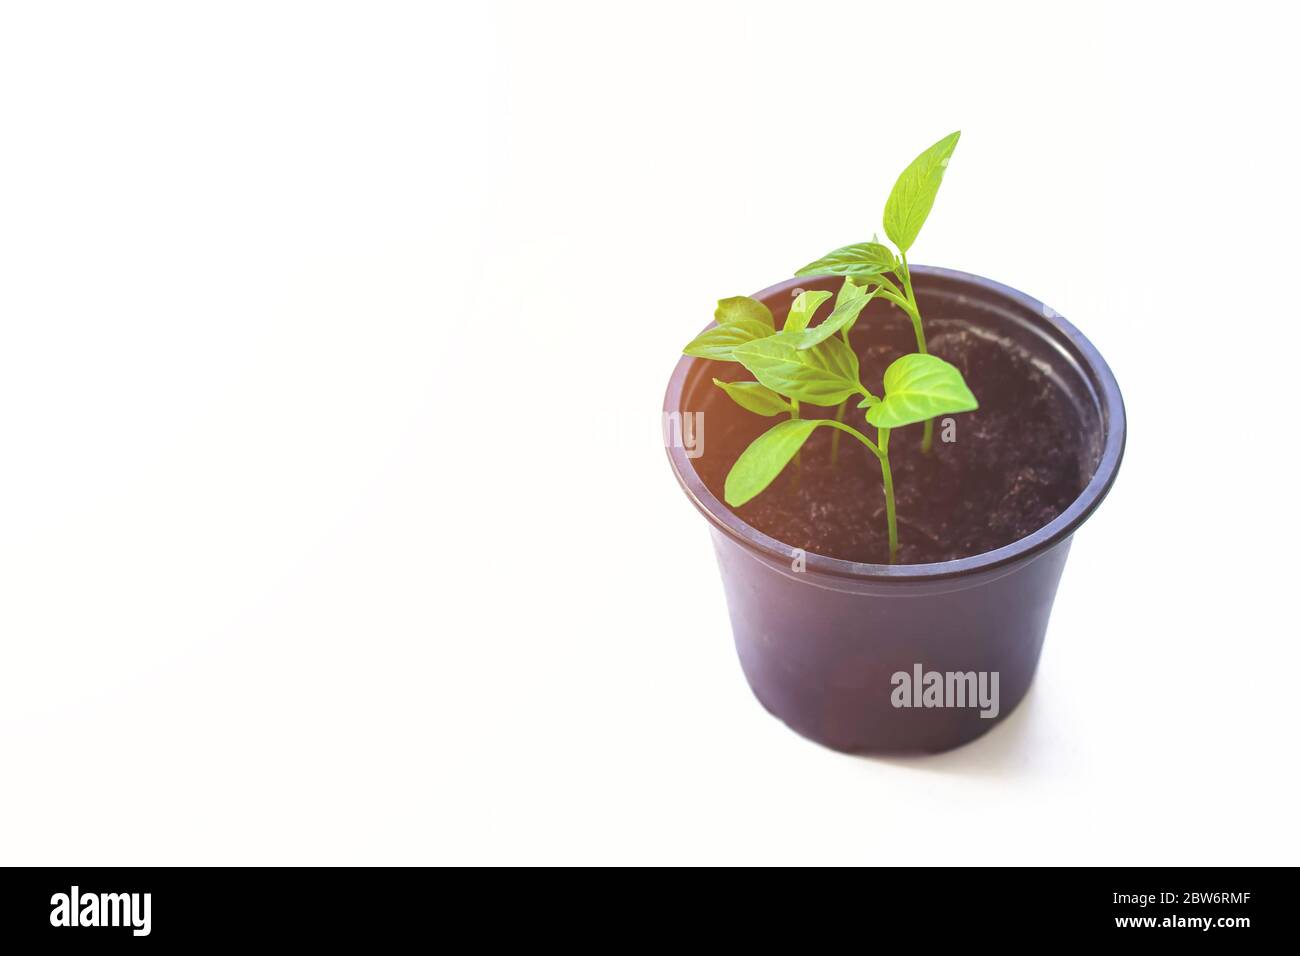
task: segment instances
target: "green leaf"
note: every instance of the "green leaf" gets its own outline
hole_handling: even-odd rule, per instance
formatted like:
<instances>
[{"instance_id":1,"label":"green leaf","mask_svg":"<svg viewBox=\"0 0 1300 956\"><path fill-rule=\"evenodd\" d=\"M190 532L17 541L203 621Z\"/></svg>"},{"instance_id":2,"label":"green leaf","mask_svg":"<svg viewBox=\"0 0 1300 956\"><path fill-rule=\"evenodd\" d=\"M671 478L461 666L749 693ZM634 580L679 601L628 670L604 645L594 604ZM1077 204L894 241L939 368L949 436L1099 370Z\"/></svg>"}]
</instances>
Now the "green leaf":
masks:
<instances>
[{"instance_id":1,"label":"green leaf","mask_svg":"<svg viewBox=\"0 0 1300 956\"><path fill-rule=\"evenodd\" d=\"M719 300L714 316L716 322L720 325L739 323L746 321L758 322L766 326L770 332L776 331L772 313L765 304L751 297L741 296Z\"/></svg>"},{"instance_id":2,"label":"green leaf","mask_svg":"<svg viewBox=\"0 0 1300 956\"><path fill-rule=\"evenodd\" d=\"M823 291L803 291L793 302L783 327L784 331L801 331L807 327L818 307L824 302L831 297L831 293Z\"/></svg>"},{"instance_id":3,"label":"green leaf","mask_svg":"<svg viewBox=\"0 0 1300 956\"><path fill-rule=\"evenodd\" d=\"M798 345L805 332L781 332L776 335L746 343L734 349L734 360L743 363L763 385L794 400L824 406L837 405L849 396L860 392L858 360L855 353L841 340L832 337L810 349L800 349Z\"/></svg>"},{"instance_id":4,"label":"green leaf","mask_svg":"<svg viewBox=\"0 0 1300 956\"><path fill-rule=\"evenodd\" d=\"M862 311L880 288L870 291L864 288L857 289L857 293L847 293L847 287L841 290L841 297L831 315L816 327L804 331L797 345L800 350L812 348L829 339L842 330L850 331Z\"/></svg>"},{"instance_id":5,"label":"green leaf","mask_svg":"<svg viewBox=\"0 0 1300 956\"><path fill-rule=\"evenodd\" d=\"M877 427L897 428L946 414L976 410L978 403L966 384L959 370L949 363L933 355L914 353L899 358L886 369L884 376L884 396L880 402L869 407L866 413L867 422Z\"/></svg>"},{"instance_id":6,"label":"green leaf","mask_svg":"<svg viewBox=\"0 0 1300 956\"><path fill-rule=\"evenodd\" d=\"M899 176L887 201L884 213L884 227L886 233L904 255L914 242L931 210L949 160L960 138L960 130L942 139L920 154Z\"/></svg>"},{"instance_id":7,"label":"green leaf","mask_svg":"<svg viewBox=\"0 0 1300 956\"><path fill-rule=\"evenodd\" d=\"M768 487L794 456L819 424L819 420L797 419L779 423L752 442L736 461L727 476L724 488L724 497L729 506L740 507Z\"/></svg>"},{"instance_id":8,"label":"green leaf","mask_svg":"<svg viewBox=\"0 0 1300 956\"><path fill-rule=\"evenodd\" d=\"M685 354L702 358L720 361L736 361L733 356L733 350L738 346L773 335L774 331L771 326L752 319L741 319L706 330L690 342L683 350Z\"/></svg>"},{"instance_id":9,"label":"green leaf","mask_svg":"<svg viewBox=\"0 0 1300 956\"><path fill-rule=\"evenodd\" d=\"M770 389L757 382L740 382L730 383L714 378L713 383L721 388L739 405L748 410L767 417L792 411L792 404Z\"/></svg>"},{"instance_id":10,"label":"green leaf","mask_svg":"<svg viewBox=\"0 0 1300 956\"><path fill-rule=\"evenodd\" d=\"M796 276L835 274L862 278L897 270L898 264L892 252L884 245L874 241L854 244L837 249L796 271Z\"/></svg>"}]
</instances>

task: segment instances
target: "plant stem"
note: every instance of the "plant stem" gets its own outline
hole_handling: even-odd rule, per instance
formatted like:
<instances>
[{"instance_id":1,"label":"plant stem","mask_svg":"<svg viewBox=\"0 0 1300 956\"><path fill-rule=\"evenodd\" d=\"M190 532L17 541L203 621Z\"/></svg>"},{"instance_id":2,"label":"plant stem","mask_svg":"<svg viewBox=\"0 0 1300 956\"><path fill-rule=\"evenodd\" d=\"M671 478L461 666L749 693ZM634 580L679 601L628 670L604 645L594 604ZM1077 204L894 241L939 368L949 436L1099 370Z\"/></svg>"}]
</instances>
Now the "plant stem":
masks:
<instances>
[{"instance_id":1,"label":"plant stem","mask_svg":"<svg viewBox=\"0 0 1300 956\"><path fill-rule=\"evenodd\" d=\"M831 449L831 464L833 468L836 465L838 456L838 448L840 432L834 429L832 436ZM843 422L847 405L847 399L839 405L835 417L836 422Z\"/></svg>"},{"instance_id":2,"label":"plant stem","mask_svg":"<svg viewBox=\"0 0 1300 956\"><path fill-rule=\"evenodd\" d=\"M902 275L906 303L904 307L912 321L918 349L920 353L924 354L928 353L921 317L910 278L910 274L905 253L901 255Z\"/></svg>"},{"instance_id":3,"label":"plant stem","mask_svg":"<svg viewBox=\"0 0 1300 956\"><path fill-rule=\"evenodd\" d=\"M919 309L910 278L910 271L908 267L905 253L900 253L904 291L908 303L910 307L909 312L913 322L919 352L927 353L927 349ZM933 442L933 419L927 419L924 423L923 430L922 453L930 453Z\"/></svg>"},{"instance_id":4,"label":"plant stem","mask_svg":"<svg viewBox=\"0 0 1300 956\"><path fill-rule=\"evenodd\" d=\"M889 545L889 564L897 563L898 542L894 492L891 469L888 457L888 448L890 429L878 428L879 458L884 489Z\"/></svg>"},{"instance_id":5,"label":"plant stem","mask_svg":"<svg viewBox=\"0 0 1300 956\"><path fill-rule=\"evenodd\" d=\"M830 419L823 419L818 421L818 426L823 425L831 427L849 434L862 443L878 460L881 456L881 451L876 444L852 426Z\"/></svg>"},{"instance_id":6,"label":"plant stem","mask_svg":"<svg viewBox=\"0 0 1300 956\"><path fill-rule=\"evenodd\" d=\"M831 450L831 462L832 468L837 464L839 440L840 430L835 430L832 435ZM843 423L848 402L846 398L838 407L835 416L835 421ZM842 328L839 335L847 347L852 348L848 328Z\"/></svg>"},{"instance_id":7,"label":"plant stem","mask_svg":"<svg viewBox=\"0 0 1300 956\"><path fill-rule=\"evenodd\" d=\"M895 500L891 469L888 458L888 446L890 429L884 428L878 429L878 445L852 427L834 420L823 420L819 423L850 434L864 445L880 462L884 489L889 545L889 564L897 563L898 542Z\"/></svg>"},{"instance_id":8,"label":"plant stem","mask_svg":"<svg viewBox=\"0 0 1300 956\"><path fill-rule=\"evenodd\" d=\"M801 450L795 456L796 473L795 482L795 488L799 488L799 483L802 471ZM800 417L800 405L798 399L790 399L792 408L791 413L791 420L798 420Z\"/></svg>"},{"instance_id":9,"label":"plant stem","mask_svg":"<svg viewBox=\"0 0 1300 956\"><path fill-rule=\"evenodd\" d=\"M882 295L886 292L891 292L897 296L902 297L903 293L895 283L888 278L884 273L878 275L869 277L868 281L873 281L882 287Z\"/></svg>"},{"instance_id":10,"label":"plant stem","mask_svg":"<svg viewBox=\"0 0 1300 956\"><path fill-rule=\"evenodd\" d=\"M879 293L882 297L895 304L907 314L913 325L918 351L925 355L928 351L919 313L913 303L904 297L886 290Z\"/></svg>"}]
</instances>

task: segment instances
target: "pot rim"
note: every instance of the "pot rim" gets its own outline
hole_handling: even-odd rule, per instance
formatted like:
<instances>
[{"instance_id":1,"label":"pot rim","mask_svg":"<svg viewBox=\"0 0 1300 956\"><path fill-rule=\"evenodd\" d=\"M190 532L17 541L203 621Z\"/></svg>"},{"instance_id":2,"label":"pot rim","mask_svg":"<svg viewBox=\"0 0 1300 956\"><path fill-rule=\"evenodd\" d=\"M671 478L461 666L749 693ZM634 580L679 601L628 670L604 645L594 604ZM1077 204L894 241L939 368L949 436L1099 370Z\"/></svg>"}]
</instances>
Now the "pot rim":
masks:
<instances>
[{"instance_id":1,"label":"pot rim","mask_svg":"<svg viewBox=\"0 0 1300 956\"><path fill-rule=\"evenodd\" d=\"M1123 456L1126 436L1126 413L1117 381L1103 357L1081 332L1055 311L1027 294L987 278L948 268L912 265L912 279L944 281L977 289L1007 302L1040 330L1050 332L1058 348L1063 346L1093 389L1105 433L1098 465L1085 488L1068 508L1045 526L1006 546L976 555L944 562L906 565L886 565L854 562L809 552L805 559L805 571L863 581L929 581L968 575L1027 560L1068 539L1095 510L1111 488ZM665 441L667 454L677 479L689 498L713 526L746 547L786 563L795 549L747 524L709 491L694 469L683 448ZM665 415L681 410L682 395L696 359L683 355L676 365L666 391L663 408ZM753 295L759 300L788 295L790 290L817 277L793 278L768 287Z\"/></svg>"}]
</instances>

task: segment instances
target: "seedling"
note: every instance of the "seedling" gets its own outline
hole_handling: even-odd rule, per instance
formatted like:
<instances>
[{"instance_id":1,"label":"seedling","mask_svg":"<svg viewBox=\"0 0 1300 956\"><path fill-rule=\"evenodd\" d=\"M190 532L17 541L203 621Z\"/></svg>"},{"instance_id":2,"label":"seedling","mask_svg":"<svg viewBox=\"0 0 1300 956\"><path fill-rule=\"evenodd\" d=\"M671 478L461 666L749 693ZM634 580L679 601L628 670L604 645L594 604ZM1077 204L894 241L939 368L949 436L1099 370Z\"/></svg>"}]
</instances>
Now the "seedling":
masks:
<instances>
[{"instance_id":1,"label":"seedling","mask_svg":"<svg viewBox=\"0 0 1300 956\"><path fill-rule=\"evenodd\" d=\"M839 433L848 434L864 445L880 464L885 500L890 564L897 562L898 538L894 487L889 458L890 433L897 428L924 422L923 451L930 451L934 417L977 409L978 404L957 368L928 352L921 317L905 257L931 210L944 170L960 135L955 132L919 155L898 178L884 210L884 228L899 254L877 241L843 247L799 270L798 275L839 275L845 277L830 315L815 327L810 324L817 310L832 294L824 291L802 291L793 302L780 332L769 309L752 297L721 299L715 312L716 325L686 345L685 354L707 359L740 362L757 380L733 383L713 379L740 406L765 417L790 416L757 438L740 456L726 478L724 496L730 506L739 507L769 487L818 427L832 427L832 463L837 459ZM866 305L877 295L900 306L912 321L918 351L895 360L884 372L882 394L878 397L861 384L858 358L850 343L850 332ZM876 431L875 442L844 420L851 397ZM835 418L805 418L800 416L800 403L837 408Z\"/></svg>"},{"instance_id":2,"label":"seedling","mask_svg":"<svg viewBox=\"0 0 1300 956\"><path fill-rule=\"evenodd\" d=\"M890 433L895 429L943 415L974 410L979 406L958 369L936 356L921 352L905 355L890 364L883 375L883 394L878 397L861 384L858 357L845 338L835 335L855 320L868 295L851 293L824 322L809 329L807 319L830 293L803 293L790 310L795 320L777 333L770 311L758 300L739 298L722 300L715 315L720 325L703 333L685 348L686 354L717 360L739 362L755 376L756 381L729 383L713 379L738 405L764 416L791 415L752 442L733 465L725 481L724 496L727 503L737 508L767 489L818 427L830 427L860 441L880 463L885 499L890 564L897 561L898 541L895 496L889 457ZM799 403L844 407L852 397L858 397L857 409L866 409L866 422L877 429L876 442L841 419L799 418Z\"/></svg>"},{"instance_id":3,"label":"seedling","mask_svg":"<svg viewBox=\"0 0 1300 956\"><path fill-rule=\"evenodd\" d=\"M912 321L919 354L928 352L921 315L913 289L906 255L917 237L931 210L946 168L960 136L959 130L947 136L920 154L899 176L888 198L883 215L884 231L897 249L899 255L876 239L839 248L798 270L796 276L843 275L847 282L866 287L872 296L878 295L900 307ZM933 419L926 419L921 448L929 453L933 440ZM842 406L836 418L843 420Z\"/></svg>"},{"instance_id":4,"label":"seedling","mask_svg":"<svg viewBox=\"0 0 1300 956\"><path fill-rule=\"evenodd\" d=\"M769 390L803 401L829 407L859 396L858 409L866 408L866 421L877 428L876 442L839 419L793 419L774 426L758 438L741 454L726 478L724 496L730 506L739 507L767 488L818 427L831 427L860 441L880 463L884 491L890 564L897 562L898 538L894 488L889 458L889 443L891 430L946 414L974 410L979 406L956 367L933 355L915 352L897 359L884 372L882 397L872 393L860 382L857 355L841 340L832 336L810 348L799 348L804 333L783 332L747 343L732 353Z\"/></svg>"}]
</instances>

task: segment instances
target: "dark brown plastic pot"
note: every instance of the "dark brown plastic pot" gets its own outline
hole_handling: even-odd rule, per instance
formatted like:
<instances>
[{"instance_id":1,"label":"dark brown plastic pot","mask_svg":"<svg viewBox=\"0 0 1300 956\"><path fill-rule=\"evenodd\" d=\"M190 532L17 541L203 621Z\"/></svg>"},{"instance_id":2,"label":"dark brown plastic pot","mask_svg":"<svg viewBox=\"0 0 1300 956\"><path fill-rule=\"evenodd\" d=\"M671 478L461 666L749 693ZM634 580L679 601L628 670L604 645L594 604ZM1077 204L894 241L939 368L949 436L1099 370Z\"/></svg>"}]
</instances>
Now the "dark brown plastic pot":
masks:
<instances>
[{"instance_id":1,"label":"dark brown plastic pot","mask_svg":"<svg viewBox=\"0 0 1300 956\"><path fill-rule=\"evenodd\" d=\"M956 271L916 266L912 274L923 313L963 320L1021 345L1068 395L1081 417L1080 454L1091 466L1091 476L1079 497L1051 523L1004 548L946 563L895 566L863 564L808 553L797 571L790 547L749 526L706 488L685 448L669 442L668 455L681 486L710 524L741 664L752 690L765 707L802 735L837 750L862 753L937 752L968 742L1002 721L1024 697L1036 669L1054 598L1073 534L1099 504L1115 480L1125 442L1125 413L1117 383L1103 359L1078 330L1038 301L996 282ZM979 707L899 708L890 703L895 672L913 673L917 663L926 671L998 673L999 711L995 718L981 717ZM727 398L710 383L718 364L685 357L677 364L665 397L664 412L704 413L705 423ZM785 314L794 288L836 290L841 279L792 279L756 294L779 317Z\"/></svg>"}]
</instances>

